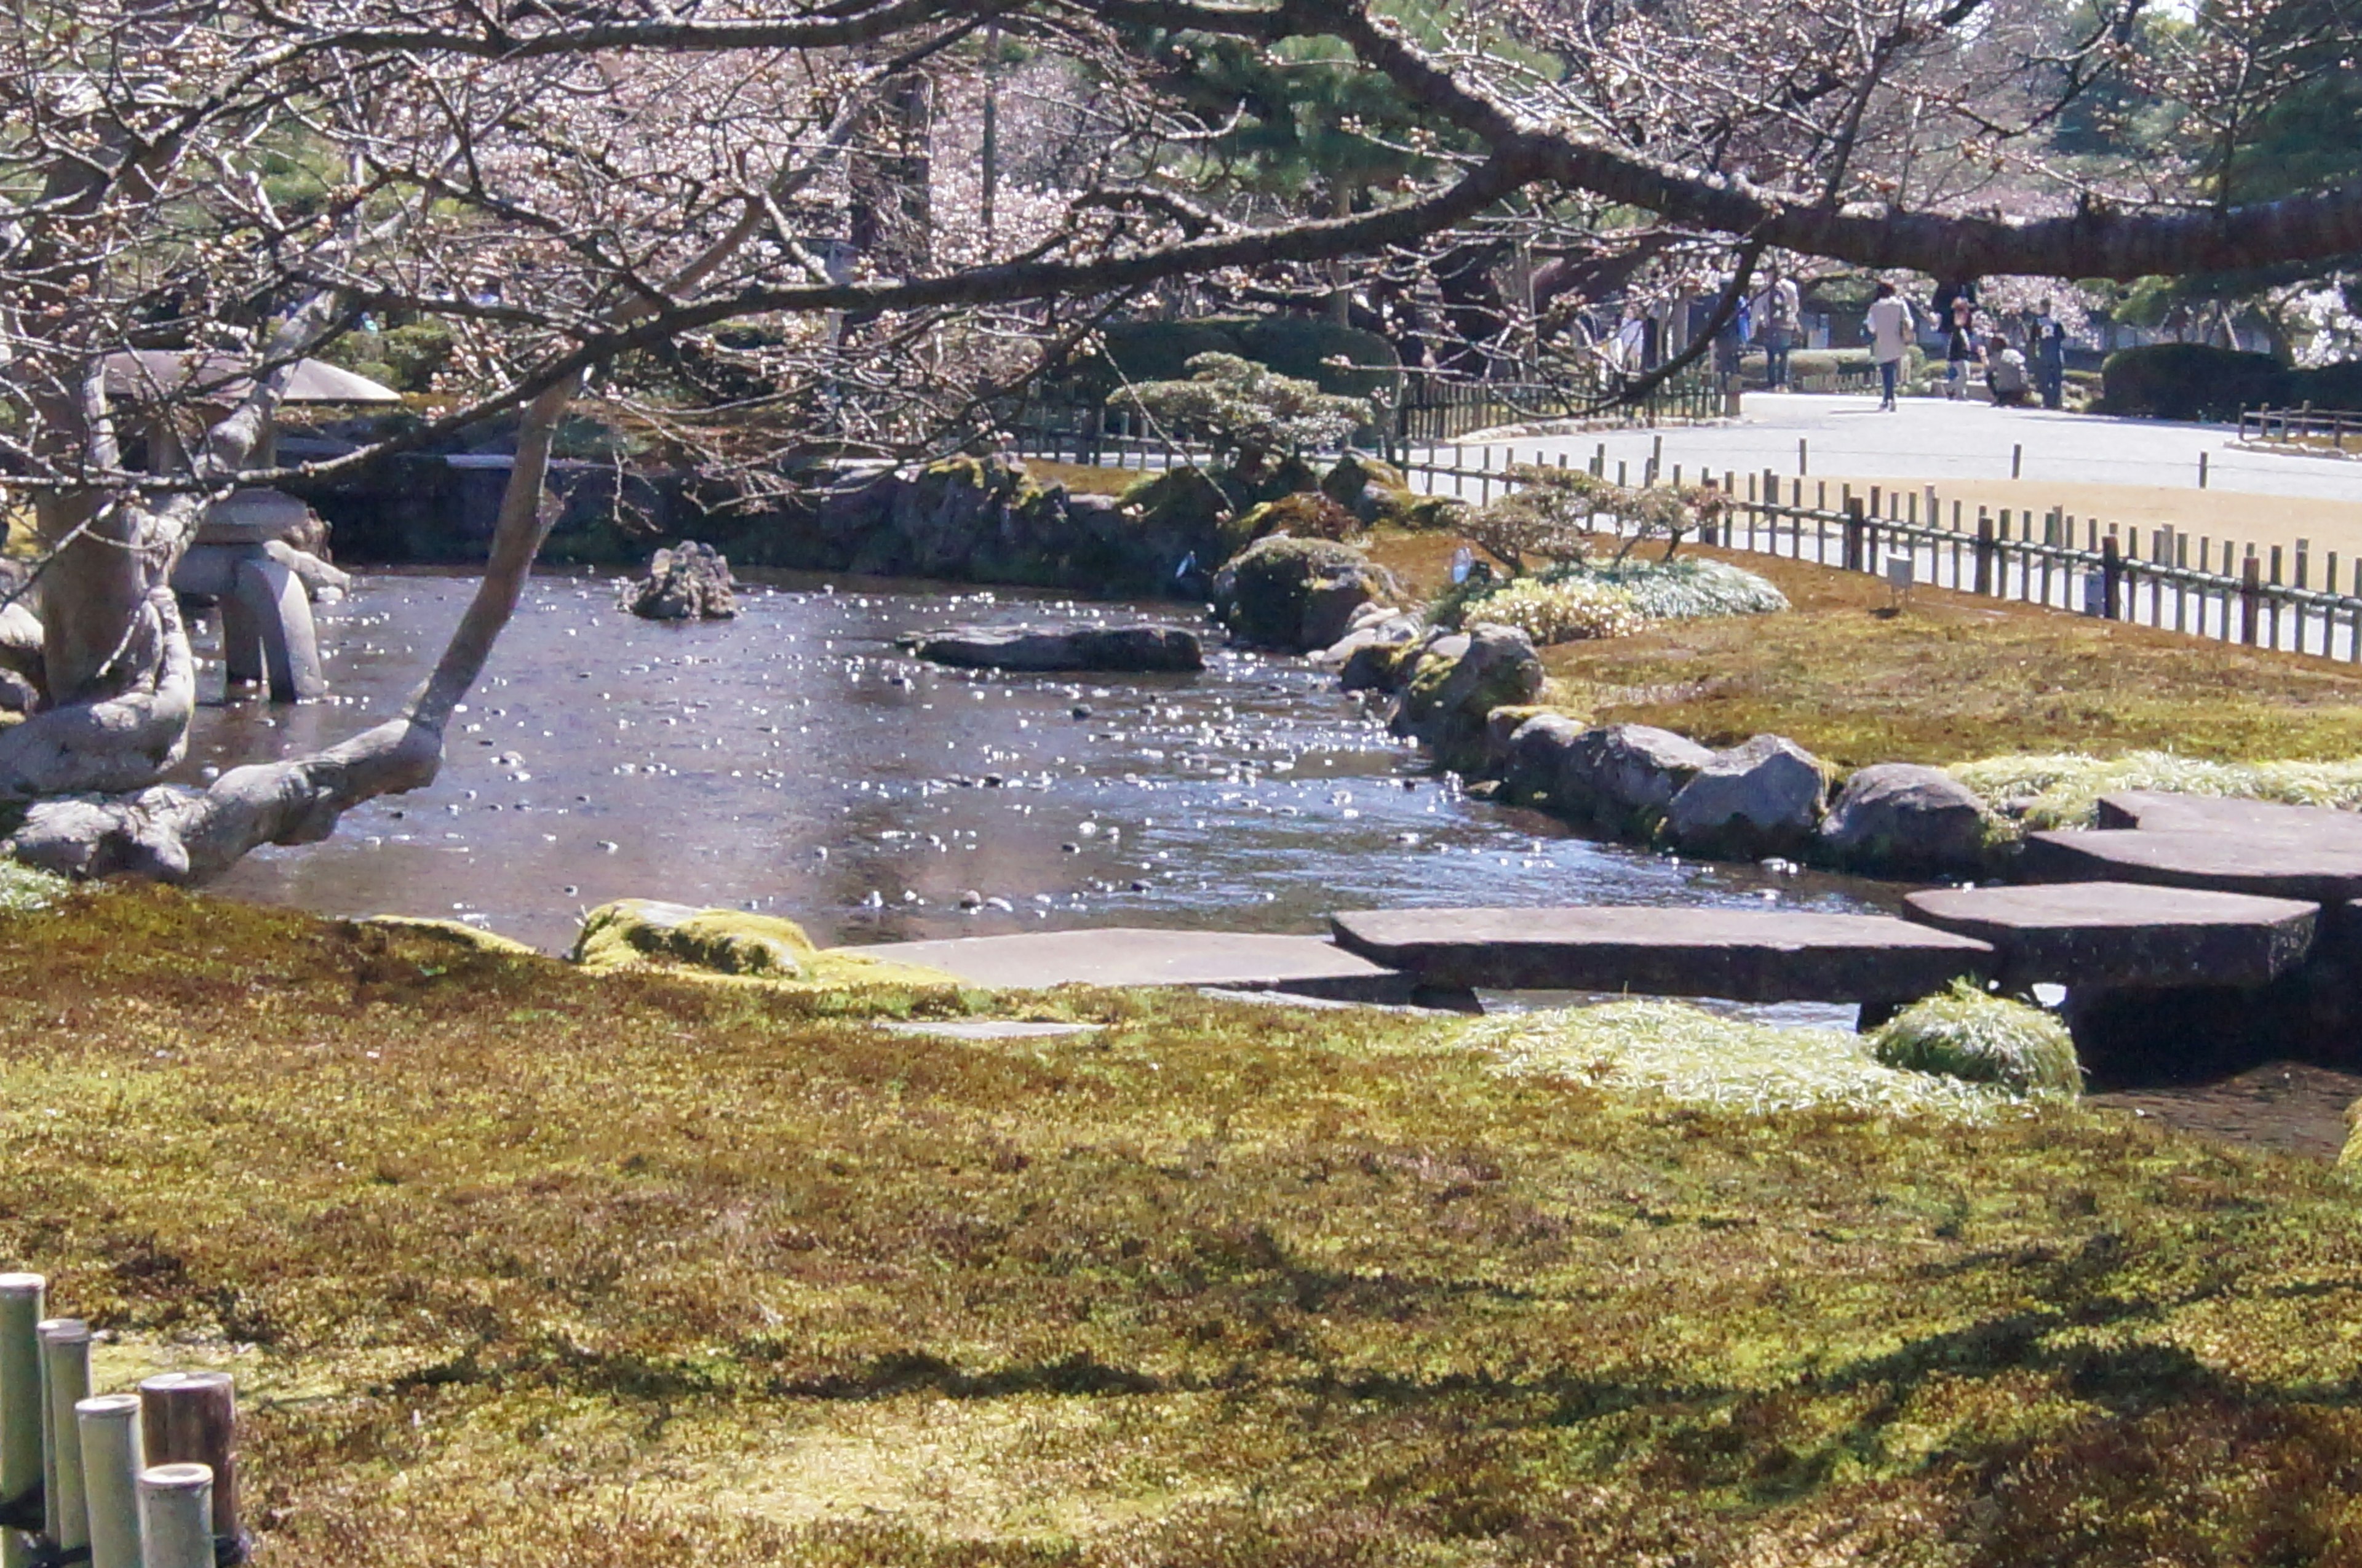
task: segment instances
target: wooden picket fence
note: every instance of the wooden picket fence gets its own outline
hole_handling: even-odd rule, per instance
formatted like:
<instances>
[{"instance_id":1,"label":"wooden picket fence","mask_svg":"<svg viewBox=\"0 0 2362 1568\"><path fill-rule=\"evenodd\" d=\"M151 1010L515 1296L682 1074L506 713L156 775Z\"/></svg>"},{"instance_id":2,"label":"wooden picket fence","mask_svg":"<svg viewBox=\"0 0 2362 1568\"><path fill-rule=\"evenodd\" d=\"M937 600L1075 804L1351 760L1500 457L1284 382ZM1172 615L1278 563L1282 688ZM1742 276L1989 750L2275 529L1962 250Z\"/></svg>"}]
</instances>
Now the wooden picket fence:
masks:
<instances>
[{"instance_id":1,"label":"wooden picket fence","mask_svg":"<svg viewBox=\"0 0 2362 1568\"><path fill-rule=\"evenodd\" d=\"M1946 503L1935 484L1906 491L1865 491L1776 474L1697 471L1687 479L1722 490L1732 501L1719 525L1702 531L1698 542L1882 576L1901 592L1925 585L2119 620L2196 636L2362 664L2362 558L2350 561L2351 591L2340 591L2341 561L2334 550L2317 559L2306 541L2262 549L2164 527L2143 531L2053 508L2039 511ZM1429 491L1482 505L1514 488L1515 448L1484 447L1473 467L1457 447L1449 461L1413 462L1407 471ZM1585 465L1595 475L1633 484L1683 483L1683 469L1651 458L1635 473L1623 462L1610 474L1603 447ZM1522 462L1567 466L1567 455L1530 452Z\"/></svg>"},{"instance_id":2,"label":"wooden picket fence","mask_svg":"<svg viewBox=\"0 0 2362 1568\"><path fill-rule=\"evenodd\" d=\"M9 1561L31 1568L227 1568L246 1559L247 1542L238 1522L235 1382L226 1373L170 1373L144 1379L135 1393L93 1394L90 1329L80 1320L46 1316L46 1279L38 1274L0 1274L0 1526L8 1532Z\"/></svg>"}]
</instances>

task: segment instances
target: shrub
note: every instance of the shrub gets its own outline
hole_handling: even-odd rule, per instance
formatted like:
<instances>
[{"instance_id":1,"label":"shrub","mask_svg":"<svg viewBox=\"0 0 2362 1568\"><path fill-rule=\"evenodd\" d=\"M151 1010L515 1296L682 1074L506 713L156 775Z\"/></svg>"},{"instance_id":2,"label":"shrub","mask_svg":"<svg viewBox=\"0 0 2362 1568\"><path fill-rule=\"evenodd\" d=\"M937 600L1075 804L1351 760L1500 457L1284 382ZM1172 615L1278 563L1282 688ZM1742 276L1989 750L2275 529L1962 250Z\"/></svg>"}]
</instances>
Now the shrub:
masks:
<instances>
[{"instance_id":1,"label":"shrub","mask_svg":"<svg viewBox=\"0 0 2362 1568\"><path fill-rule=\"evenodd\" d=\"M2119 350L2103 362L2102 411L2111 414L2189 420L2235 417L2241 408L2287 403L2289 375L2271 357L2197 344L2168 343Z\"/></svg>"},{"instance_id":2,"label":"shrub","mask_svg":"<svg viewBox=\"0 0 2362 1568\"><path fill-rule=\"evenodd\" d=\"M1116 402L1131 405L1187 438L1206 441L1244 480L1253 481L1274 459L1294 458L1306 450L1342 443L1373 416L1366 401L1323 393L1315 383L1277 374L1265 367L1227 353L1206 353L1187 360L1187 380L1149 382L1126 389Z\"/></svg>"},{"instance_id":3,"label":"shrub","mask_svg":"<svg viewBox=\"0 0 2362 1568\"><path fill-rule=\"evenodd\" d=\"M1914 1004L1877 1031L1871 1041L1874 1058L1891 1067L1946 1076L1970 1083L1995 1084L2019 1093L2074 1096L2081 1092L2081 1074L2069 1031L2055 1016L2022 1002L1990 995L1968 981L1958 981L1946 992Z\"/></svg>"},{"instance_id":4,"label":"shrub","mask_svg":"<svg viewBox=\"0 0 2362 1568\"><path fill-rule=\"evenodd\" d=\"M1645 628L1648 619L1627 590L1581 578L1547 581L1529 577L1518 579L1466 606L1461 618L1507 625L1524 631L1536 646L1631 635Z\"/></svg>"},{"instance_id":5,"label":"shrub","mask_svg":"<svg viewBox=\"0 0 2362 1568\"><path fill-rule=\"evenodd\" d=\"M1701 485L1675 488L1622 486L1583 469L1520 464L1506 471L1513 489L1500 499L1467 516L1459 525L1468 539L1517 575L1529 570L1531 561L1563 562L1580 558L1592 534L1612 528L1625 536L1617 558L1628 556L1644 542L1662 537L1669 560L1687 533L1727 511L1728 500L1719 491Z\"/></svg>"}]
</instances>

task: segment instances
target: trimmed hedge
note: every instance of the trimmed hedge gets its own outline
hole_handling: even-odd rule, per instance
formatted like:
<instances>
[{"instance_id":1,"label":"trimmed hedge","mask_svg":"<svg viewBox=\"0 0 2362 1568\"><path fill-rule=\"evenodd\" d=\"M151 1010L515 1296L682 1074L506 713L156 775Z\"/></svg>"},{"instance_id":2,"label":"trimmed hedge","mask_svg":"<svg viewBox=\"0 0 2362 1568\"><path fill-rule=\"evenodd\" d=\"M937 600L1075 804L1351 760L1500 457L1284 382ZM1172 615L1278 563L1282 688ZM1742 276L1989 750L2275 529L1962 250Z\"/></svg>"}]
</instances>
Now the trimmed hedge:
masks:
<instances>
[{"instance_id":1,"label":"trimmed hedge","mask_svg":"<svg viewBox=\"0 0 2362 1568\"><path fill-rule=\"evenodd\" d=\"M2305 370L2283 367L2269 356L2199 344L2166 343L2122 350L2109 356L2103 365L2101 413L2173 419L2231 419L2246 408L2298 406L2309 403L2323 409L2362 409L2362 362L2348 361Z\"/></svg>"}]
</instances>

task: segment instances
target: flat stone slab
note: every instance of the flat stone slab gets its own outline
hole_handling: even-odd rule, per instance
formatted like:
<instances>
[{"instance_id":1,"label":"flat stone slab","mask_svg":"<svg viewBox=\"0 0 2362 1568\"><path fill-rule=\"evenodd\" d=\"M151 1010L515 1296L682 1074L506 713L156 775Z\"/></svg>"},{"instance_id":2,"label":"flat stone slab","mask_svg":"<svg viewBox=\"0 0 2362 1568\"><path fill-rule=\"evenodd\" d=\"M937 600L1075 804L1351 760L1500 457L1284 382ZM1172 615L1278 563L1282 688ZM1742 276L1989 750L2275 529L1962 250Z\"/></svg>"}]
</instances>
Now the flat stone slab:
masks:
<instances>
[{"instance_id":1,"label":"flat stone slab","mask_svg":"<svg viewBox=\"0 0 2362 1568\"><path fill-rule=\"evenodd\" d=\"M945 665L1029 672L1096 672L1117 673L1195 672L1204 668L1202 645L1196 633L1164 625L1081 626L955 627L936 633L906 635L900 641L922 658Z\"/></svg>"},{"instance_id":2,"label":"flat stone slab","mask_svg":"<svg viewBox=\"0 0 2362 1568\"><path fill-rule=\"evenodd\" d=\"M1103 1026L1096 1023L1040 1021L891 1021L880 1024L886 1031L901 1034L977 1042L1060 1037L1098 1032Z\"/></svg>"},{"instance_id":3,"label":"flat stone slab","mask_svg":"<svg viewBox=\"0 0 2362 1568\"><path fill-rule=\"evenodd\" d=\"M1113 927L884 944L857 949L871 957L944 970L973 985L996 989L1035 989L1072 984L1110 988L1184 986L1282 991L1348 1001L1407 1002L1415 983L1411 977L1352 954L1322 937Z\"/></svg>"},{"instance_id":4,"label":"flat stone slab","mask_svg":"<svg viewBox=\"0 0 2362 1568\"><path fill-rule=\"evenodd\" d=\"M2362 899L2362 842L2334 841L2276 832L2158 831L2143 828L2038 833L2028 837L2019 863L2018 878L2028 883L2114 881L2237 893L2323 904Z\"/></svg>"},{"instance_id":5,"label":"flat stone slab","mask_svg":"<svg viewBox=\"0 0 2362 1568\"><path fill-rule=\"evenodd\" d=\"M1374 961L1408 970L1426 986L1709 997L1745 1001L1890 1002L1914 1000L1938 991L1959 977L1990 977L1999 963L1996 949L1983 942L1894 918L1782 911L1598 906L1594 907L1407 910L1340 913L1331 919L1340 944Z\"/></svg>"},{"instance_id":6,"label":"flat stone slab","mask_svg":"<svg viewBox=\"0 0 2362 1568\"><path fill-rule=\"evenodd\" d=\"M2119 791L2099 797L2096 825L2101 829L2136 829L2152 832L2208 832L2295 836L2313 842L2349 844L2362 847L2362 812L2162 791Z\"/></svg>"},{"instance_id":7,"label":"flat stone slab","mask_svg":"<svg viewBox=\"0 0 2362 1568\"><path fill-rule=\"evenodd\" d=\"M1909 895L1906 914L1937 928L1989 943L2000 950L2004 984L2153 988L2263 985L2302 962L2314 939L2320 907L2304 901L2120 882L2098 882L1928 890Z\"/></svg>"}]
</instances>

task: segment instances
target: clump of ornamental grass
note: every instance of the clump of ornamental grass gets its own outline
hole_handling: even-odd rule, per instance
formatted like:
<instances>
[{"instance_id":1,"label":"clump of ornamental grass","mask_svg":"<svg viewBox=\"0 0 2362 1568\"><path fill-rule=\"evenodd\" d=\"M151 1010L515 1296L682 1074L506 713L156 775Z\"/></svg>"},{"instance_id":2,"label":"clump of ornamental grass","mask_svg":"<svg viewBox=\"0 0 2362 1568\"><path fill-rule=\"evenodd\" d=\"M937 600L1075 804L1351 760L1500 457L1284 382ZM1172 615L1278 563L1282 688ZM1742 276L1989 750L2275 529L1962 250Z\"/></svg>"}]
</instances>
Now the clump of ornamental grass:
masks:
<instances>
[{"instance_id":1,"label":"clump of ornamental grass","mask_svg":"<svg viewBox=\"0 0 2362 1568\"><path fill-rule=\"evenodd\" d=\"M1462 624L1479 622L1507 625L1524 631L1537 646L1595 638L1630 635L1645 628L1649 622L1631 594L1620 588L1584 580L1547 581L1522 577L1464 607Z\"/></svg>"},{"instance_id":2,"label":"clump of ornamental grass","mask_svg":"<svg viewBox=\"0 0 2362 1568\"><path fill-rule=\"evenodd\" d=\"M1615 587L1627 594L1651 621L1675 621L1781 613L1790 608L1788 598L1761 576L1734 564L1705 558L1688 557L1658 562L1626 558L1586 558L1569 562L1541 575L1550 583L1588 582Z\"/></svg>"},{"instance_id":3,"label":"clump of ornamental grass","mask_svg":"<svg viewBox=\"0 0 2362 1568\"><path fill-rule=\"evenodd\" d=\"M2011 1100L1994 1088L1903 1070L1880 1061L1858 1036L1831 1030L1767 1026L1722 1017L1678 1002L1632 1001L1488 1019L1467 1029L1463 1043L1496 1054L1506 1071L1572 1078L1608 1091L1650 1093L1682 1103L1758 1116L1822 1108L1981 1121Z\"/></svg>"},{"instance_id":4,"label":"clump of ornamental grass","mask_svg":"<svg viewBox=\"0 0 2362 1568\"><path fill-rule=\"evenodd\" d=\"M2100 796L2124 790L2153 790L2353 810L2362 809L2362 760L2229 762L2199 759L2159 751L2141 750L2108 758L2073 753L2001 756L1952 767L1951 773L1997 812L2019 821L2030 831L2092 826Z\"/></svg>"},{"instance_id":5,"label":"clump of ornamental grass","mask_svg":"<svg viewBox=\"0 0 2362 1568\"><path fill-rule=\"evenodd\" d=\"M64 879L14 861L0 859L0 912L28 912L43 909L57 900L71 886Z\"/></svg>"},{"instance_id":6,"label":"clump of ornamental grass","mask_svg":"<svg viewBox=\"0 0 2362 1568\"><path fill-rule=\"evenodd\" d=\"M1872 1035L1870 1049L1879 1062L1898 1069L1943 1077L1970 1084L1993 1085L2015 1093L2075 1097L2081 1091L2081 1072L2069 1031L2054 1014L2019 1001L1989 994L1969 982L1958 980L1948 991L1911 1005Z\"/></svg>"}]
</instances>

